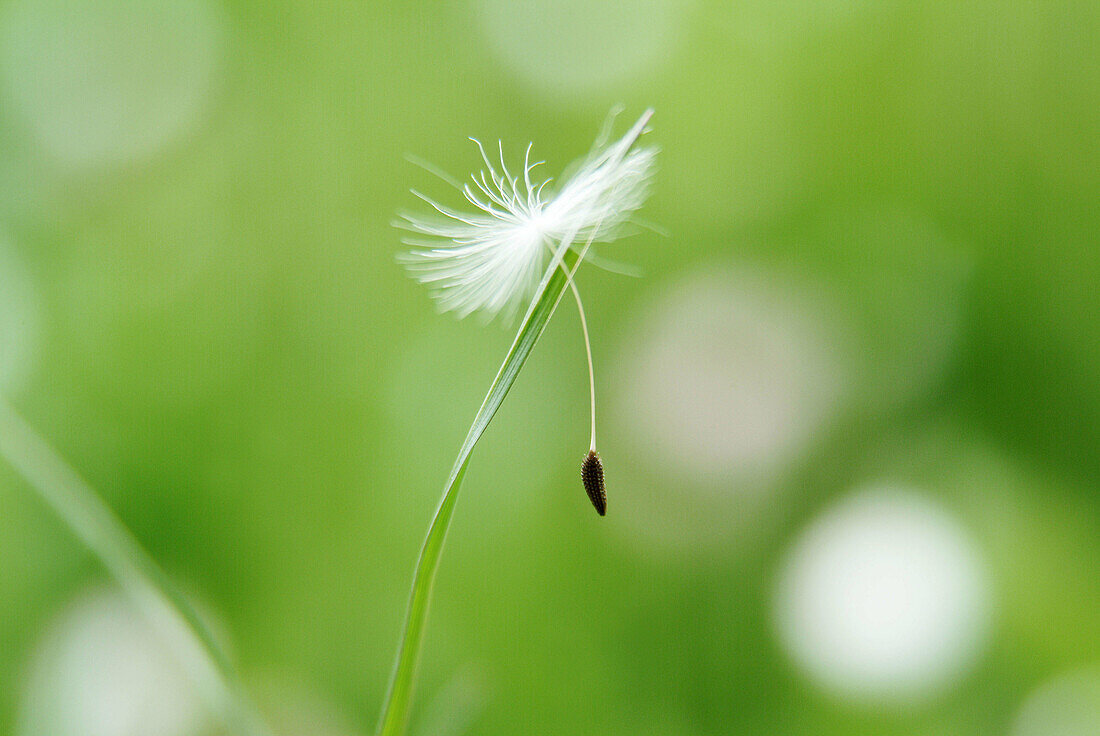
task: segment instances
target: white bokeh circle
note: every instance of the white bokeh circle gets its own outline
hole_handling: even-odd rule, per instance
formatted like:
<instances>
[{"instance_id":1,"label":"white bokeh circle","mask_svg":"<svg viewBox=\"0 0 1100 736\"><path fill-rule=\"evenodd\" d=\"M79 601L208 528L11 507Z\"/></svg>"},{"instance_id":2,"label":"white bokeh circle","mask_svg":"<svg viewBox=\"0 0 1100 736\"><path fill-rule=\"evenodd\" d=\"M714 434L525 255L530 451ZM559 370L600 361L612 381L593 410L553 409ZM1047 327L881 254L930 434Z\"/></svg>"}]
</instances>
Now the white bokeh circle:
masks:
<instances>
[{"instance_id":1,"label":"white bokeh circle","mask_svg":"<svg viewBox=\"0 0 1100 736\"><path fill-rule=\"evenodd\" d=\"M118 163L144 158L189 129L197 119L209 94L221 54L224 26L219 8L209 0L15 0L0 12L0 78L5 106L18 112L44 150L70 166Z\"/></svg>"},{"instance_id":2,"label":"white bokeh circle","mask_svg":"<svg viewBox=\"0 0 1100 736\"><path fill-rule=\"evenodd\" d=\"M991 608L990 586L983 560L967 532L952 516L923 494L901 487L880 484L855 493L822 514L799 536L781 568L775 601L775 619L780 640L798 666L822 686L840 696L861 701L906 701L927 698L959 678L971 666L987 641Z\"/></svg>"},{"instance_id":3,"label":"white bokeh circle","mask_svg":"<svg viewBox=\"0 0 1100 736\"><path fill-rule=\"evenodd\" d=\"M689 275L637 316L635 333L616 362L621 367L613 399L617 425L626 428L641 457L672 470L678 478L700 483L765 480L795 460L836 409L840 376L836 358L827 346L828 323L821 308L794 284L772 276L717 267Z\"/></svg>"},{"instance_id":4,"label":"white bokeh circle","mask_svg":"<svg viewBox=\"0 0 1100 736\"><path fill-rule=\"evenodd\" d=\"M1095 736L1100 733L1100 663L1060 674L1042 685L1028 695L1012 724L1008 736Z\"/></svg>"},{"instance_id":5,"label":"white bokeh circle","mask_svg":"<svg viewBox=\"0 0 1100 736\"><path fill-rule=\"evenodd\" d=\"M104 590L81 595L50 627L33 656L20 713L19 736L198 736L209 728L208 717L194 685L179 664L174 651L121 594Z\"/></svg>"},{"instance_id":6,"label":"white bokeh circle","mask_svg":"<svg viewBox=\"0 0 1100 736\"><path fill-rule=\"evenodd\" d=\"M680 0L477 0L481 26L489 46L505 68L536 90L561 100L570 100L607 92L654 68L673 46L684 14L684 2Z\"/></svg>"},{"instance_id":7,"label":"white bokeh circle","mask_svg":"<svg viewBox=\"0 0 1100 736\"><path fill-rule=\"evenodd\" d=\"M727 554L731 546L751 545L781 518L781 504L775 503L785 481L827 431L840 407L844 376L832 336L834 313L805 282L777 272L722 262L684 274L662 292L627 315L623 339L609 364L608 381L597 393L607 397L602 443L610 511L622 522L614 525L624 543L641 553L697 555Z\"/></svg>"}]
</instances>

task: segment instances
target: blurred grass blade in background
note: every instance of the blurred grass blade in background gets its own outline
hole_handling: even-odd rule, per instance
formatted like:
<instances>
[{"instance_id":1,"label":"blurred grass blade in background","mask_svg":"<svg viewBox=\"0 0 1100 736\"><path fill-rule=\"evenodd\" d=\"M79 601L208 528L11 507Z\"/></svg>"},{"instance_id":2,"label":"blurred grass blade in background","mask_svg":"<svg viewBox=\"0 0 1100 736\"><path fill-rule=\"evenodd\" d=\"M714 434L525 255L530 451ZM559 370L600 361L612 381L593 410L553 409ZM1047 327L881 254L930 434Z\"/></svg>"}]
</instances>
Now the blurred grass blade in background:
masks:
<instances>
[{"instance_id":1,"label":"blurred grass blade in background","mask_svg":"<svg viewBox=\"0 0 1100 736\"><path fill-rule=\"evenodd\" d=\"M136 607L170 647L208 704L233 732L243 736L270 736L270 731L248 702L232 665L197 612L100 497L18 413L4 401L0 401L0 454L98 559L132 599Z\"/></svg>"}]
</instances>

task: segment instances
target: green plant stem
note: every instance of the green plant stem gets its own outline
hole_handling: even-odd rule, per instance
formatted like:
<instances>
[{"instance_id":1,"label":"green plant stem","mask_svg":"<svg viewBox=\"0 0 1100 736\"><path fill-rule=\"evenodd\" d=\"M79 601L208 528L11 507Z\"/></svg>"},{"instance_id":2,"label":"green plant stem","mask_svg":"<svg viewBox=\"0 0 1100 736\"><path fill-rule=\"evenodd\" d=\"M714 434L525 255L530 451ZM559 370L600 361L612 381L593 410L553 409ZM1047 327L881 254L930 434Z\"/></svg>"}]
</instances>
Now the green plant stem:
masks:
<instances>
[{"instance_id":1,"label":"green plant stem","mask_svg":"<svg viewBox=\"0 0 1100 736\"><path fill-rule=\"evenodd\" d=\"M407 724L413 691L414 680L436 571L458 494L472 451L506 396L561 300L569 277L566 271L574 269L585 253L576 254L567 249L573 240L570 235L559 247L536 292L531 305L463 443L422 546L416 567L404 629L377 731L378 736L398 736L404 733Z\"/></svg>"},{"instance_id":2,"label":"green plant stem","mask_svg":"<svg viewBox=\"0 0 1100 736\"><path fill-rule=\"evenodd\" d=\"M0 454L27 482L106 568L167 643L174 646L174 653L192 677L206 701L232 731L243 736L270 736L270 731L247 701L233 667L196 611L119 519L86 482L15 410L0 399Z\"/></svg>"}]
</instances>

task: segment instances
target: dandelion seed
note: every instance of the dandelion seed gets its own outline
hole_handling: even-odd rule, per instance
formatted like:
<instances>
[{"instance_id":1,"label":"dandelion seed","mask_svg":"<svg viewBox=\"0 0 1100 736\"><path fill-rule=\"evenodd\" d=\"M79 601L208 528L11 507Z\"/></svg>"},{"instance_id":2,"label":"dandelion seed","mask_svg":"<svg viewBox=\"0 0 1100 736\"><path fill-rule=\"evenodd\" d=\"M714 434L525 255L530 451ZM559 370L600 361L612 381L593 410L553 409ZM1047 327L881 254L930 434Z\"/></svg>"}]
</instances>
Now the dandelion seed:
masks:
<instances>
[{"instance_id":1,"label":"dandelion seed","mask_svg":"<svg viewBox=\"0 0 1100 736\"><path fill-rule=\"evenodd\" d=\"M582 464L582 481L587 494L600 517L606 515L606 492L602 462L598 453L591 449Z\"/></svg>"},{"instance_id":2,"label":"dandelion seed","mask_svg":"<svg viewBox=\"0 0 1100 736\"><path fill-rule=\"evenodd\" d=\"M550 190L551 178L539 179L533 175L543 161L531 161L532 145L527 146L521 174L513 176L504 160L503 145L498 144L497 163L492 160L482 144L474 139L486 167L459 188L474 212L463 212L441 204L417 191L412 192L436 212L428 215L402 213L397 225L418 235L403 240L415 249L399 257L414 278L430 287L440 309L464 317L476 311L509 319L530 299L555 248L567 237L578 243L608 242L620 236L631 214L645 201L657 149L650 147L633 147L653 112L648 110L621 140L608 144L606 127L587 156L575 164L575 171L556 192Z\"/></svg>"},{"instance_id":3,"label":"dandelion seed","mask_svg":"<svg viewBox=\"0 0 1100 736\"><path fill-rule=\"evenodd\" d=\"M583 468L584 487L601 516L606 508L602 465L595 449L595 389L590 340L582 301L573 276L593 242L610 242L624 234L624 227L646 199L657 149L635 146L653 113L648 109L622 138L610 143L611 116L587 156L575 163L560 189L550 188L552 180L532 175L542 161L531 162L531 144L526 149L521 175L513 175L506 164L502 143L497 146L499 169L480 142L474 139L486 167L462 185L428 166L423 167L455 185L475 211L465 212L445 206L414 190L414 194L434 210L434 215L401 214L397 226L417 234L402 241L415 248L399 258L415 279L429 286L440 309L464 317L474 312L510 320L533 295L547 267L548 258L557 258L554 268L563 268L578 307L588 363L591 410L591 446ZM573 266L567 269L561 257L567 247L578 255Z\"/></svg>"}]
</instances>

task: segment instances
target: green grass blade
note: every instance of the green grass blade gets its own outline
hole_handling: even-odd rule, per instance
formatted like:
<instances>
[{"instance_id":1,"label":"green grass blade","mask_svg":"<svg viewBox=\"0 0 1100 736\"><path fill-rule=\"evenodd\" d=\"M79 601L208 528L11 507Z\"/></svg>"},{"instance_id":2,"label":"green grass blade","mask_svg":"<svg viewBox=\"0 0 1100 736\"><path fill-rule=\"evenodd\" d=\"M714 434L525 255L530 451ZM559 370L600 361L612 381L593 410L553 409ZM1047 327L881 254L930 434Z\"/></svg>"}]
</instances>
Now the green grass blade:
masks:
<instances>
[{"instance_id":1,"label":"green grass blade","mask_svg":"<svg viewBox=\"0 0 1100 736\"><path fill-rule=\"evenodd\" d=\"M407 724L413 691L414 677L423 636L434 578L459 490L473 449L502 403L561 300L568 281L562 263L568 270L575 265L578 256L567 249L572 237L565 240L547 270L513 342L465 438L424 541L416 567L405 626L377 732L378 736L397 736L404 733Z\"/></svg>"},{"instance_id":2,"label":"green grass blade","mask_svg":"<svg viewBox=\"0 0 1100 736\"><path fill-rule=\"evenodd\" d=\"M247 702L231 664L196 611L118 518L76 471L7 404L0 400L0 453L100 561L168 644L175 645L174 652L195 682L206 702L234 733L244 736L270 736L270 731Z\"/></svg>"}]
</instances>

